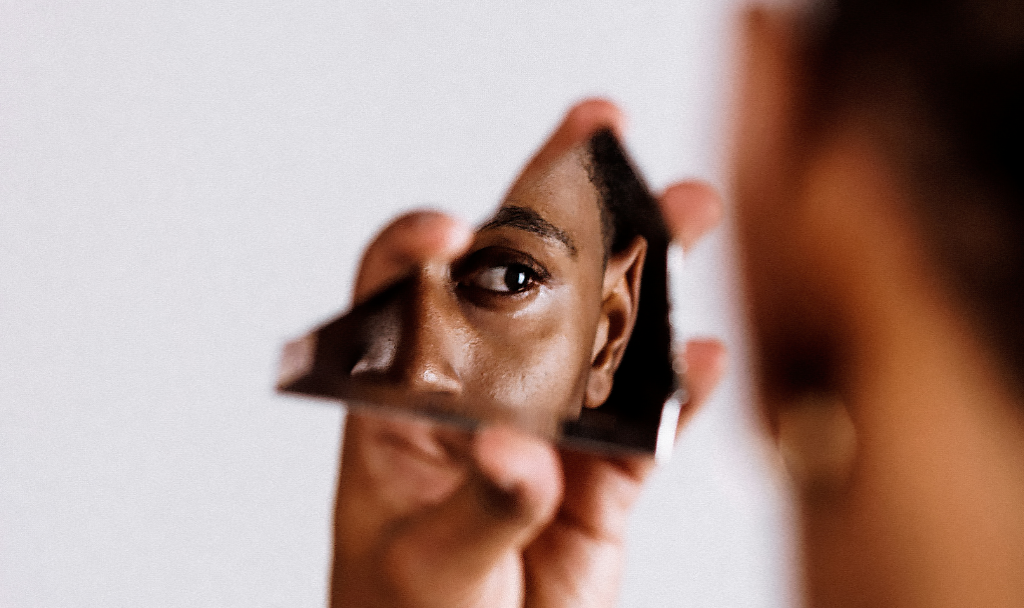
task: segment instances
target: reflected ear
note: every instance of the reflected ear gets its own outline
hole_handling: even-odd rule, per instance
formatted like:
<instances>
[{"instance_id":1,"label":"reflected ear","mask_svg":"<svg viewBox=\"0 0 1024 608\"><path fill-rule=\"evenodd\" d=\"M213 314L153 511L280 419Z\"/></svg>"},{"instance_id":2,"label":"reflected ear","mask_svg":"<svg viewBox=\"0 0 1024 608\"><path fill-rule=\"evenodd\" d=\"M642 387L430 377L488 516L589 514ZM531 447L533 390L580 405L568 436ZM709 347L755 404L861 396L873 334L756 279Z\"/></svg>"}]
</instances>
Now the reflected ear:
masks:
<instances>
[{"instance_id":1,"label":"reflected ear","mask_svg":"<svg viewBox=\"0 0 1024 608\"><path fill-rule=\"evenodd\" d=\"M638 236L625 250L609 258L605 270L602 291L602 305L591 358L591 364L584 401L584 407L596 408L605 402L610 395L615 375L633 331L639 308L642 274L647 248L647 240Z\"/></svg>"}]
</instances>

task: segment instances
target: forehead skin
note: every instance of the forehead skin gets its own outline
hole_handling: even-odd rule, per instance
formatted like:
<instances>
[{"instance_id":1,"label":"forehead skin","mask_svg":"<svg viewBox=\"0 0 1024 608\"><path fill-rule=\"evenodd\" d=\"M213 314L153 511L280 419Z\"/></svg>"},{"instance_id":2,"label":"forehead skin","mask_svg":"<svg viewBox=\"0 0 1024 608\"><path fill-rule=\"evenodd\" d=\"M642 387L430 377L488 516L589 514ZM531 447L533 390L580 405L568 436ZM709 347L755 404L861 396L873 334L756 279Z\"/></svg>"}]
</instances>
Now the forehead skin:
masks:
<instances>
[{"instance_id":1,"label":"forehead skin","mask_svg":"<svg viewBox=\"0 0 1024 608\"><path fill-rule=\"evenodd\" d=\"M593 258L599 261L598 266L603 266L604 252L601 230L601 214L597 191L589 177L585 147L578 146L561 155L546 171L542 168L529 170L516 181L501 207L517 206L533 210L556 228L564 232L570 240L573 255L579 255L581 265L593 271ZM597 277L591 271L588 276Z\"/></svg>"}]
</instances>

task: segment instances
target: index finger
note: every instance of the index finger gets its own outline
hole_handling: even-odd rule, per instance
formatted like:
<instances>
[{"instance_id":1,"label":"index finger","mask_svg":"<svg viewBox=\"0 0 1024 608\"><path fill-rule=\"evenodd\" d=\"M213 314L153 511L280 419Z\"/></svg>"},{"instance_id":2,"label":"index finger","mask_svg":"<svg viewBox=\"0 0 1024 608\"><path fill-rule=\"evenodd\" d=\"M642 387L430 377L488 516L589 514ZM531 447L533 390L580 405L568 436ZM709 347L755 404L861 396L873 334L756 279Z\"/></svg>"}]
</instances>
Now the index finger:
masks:
<instances>
[{"instance_id":1,"label":"index finger","mask_svg":"<svg viewBox=\"0 0 1024 608\"><path fill-rule=\"evenodd\" d=\"M391 597L404 605L429 606L452 606L456 598L472 598L487 606L521 604L515 596L521 581L517 566L522 550L555 515L562 493L562 473L559 458L553 447L541 440L510 428L488 427L478 432L473 445L475 465L463 484L444 501L394 523L381 540L378 557L382 581Z\"/></svg>"}]
</instances>

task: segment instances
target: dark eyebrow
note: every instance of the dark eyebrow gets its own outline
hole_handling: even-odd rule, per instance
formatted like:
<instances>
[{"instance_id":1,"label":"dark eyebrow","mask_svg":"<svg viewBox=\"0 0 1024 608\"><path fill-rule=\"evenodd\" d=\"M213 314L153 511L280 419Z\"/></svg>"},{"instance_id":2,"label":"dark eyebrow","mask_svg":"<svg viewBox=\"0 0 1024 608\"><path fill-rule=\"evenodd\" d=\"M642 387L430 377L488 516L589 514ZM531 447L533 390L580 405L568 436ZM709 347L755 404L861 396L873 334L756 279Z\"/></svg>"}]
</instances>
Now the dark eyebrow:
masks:
<instances>
[{"instance_id":1,"label":"dark eyebrow","mask_svg":"<svg viewBox=\"0 0 1024 608\"><path fill-rule=\"evenodd\" d=\"M508 205L500 208L493 218L479 229L484 230L502 227L510 227L530 232L550 240L554 240L564 245L573 256L577 256L577 248L571 237L563 230L553 225L533 209L514 205Z\"/></svg>"}]
</instances>

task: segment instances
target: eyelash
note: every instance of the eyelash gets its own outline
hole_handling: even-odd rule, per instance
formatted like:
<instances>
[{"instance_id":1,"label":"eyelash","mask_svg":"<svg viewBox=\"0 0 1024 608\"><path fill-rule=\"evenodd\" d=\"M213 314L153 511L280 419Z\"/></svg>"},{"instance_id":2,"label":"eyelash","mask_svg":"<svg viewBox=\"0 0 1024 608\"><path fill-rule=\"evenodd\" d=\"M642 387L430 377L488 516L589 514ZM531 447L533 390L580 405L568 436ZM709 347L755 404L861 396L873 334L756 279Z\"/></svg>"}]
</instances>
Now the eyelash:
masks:
<instances>
[{"instance_id":1,"label":"eyelash","mask_svg":"<svg viewBox=\"0 0 1024 608\"><path fill-rule=\"evenodd\" d=\"M517 251L491 247L470 254L465 260L458 264L455 276L457 287L473 295L495 298L507 298L519 296L532 291L547 281L549 277L548 272L530 256Z\"/></svg>"},{"instance_id":2,"label":"eyelash","mask_svg":"<svg viewBox=\"0 0 1024 608\"><path fill-rule=\"evenodd\" d=\"M492 266L475 273L469 277L470 281L477 279L475 287L495 293L512 294L519 293L528 289L536 282L535 273L529 268L520 264L508 264L510 265Z\"/></svg>"}]
</instances>

